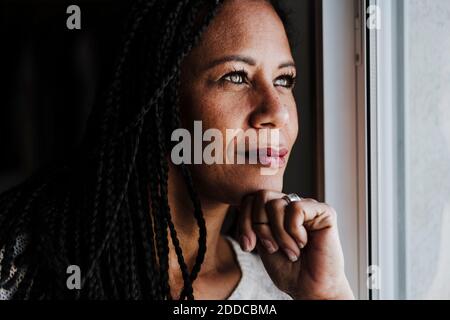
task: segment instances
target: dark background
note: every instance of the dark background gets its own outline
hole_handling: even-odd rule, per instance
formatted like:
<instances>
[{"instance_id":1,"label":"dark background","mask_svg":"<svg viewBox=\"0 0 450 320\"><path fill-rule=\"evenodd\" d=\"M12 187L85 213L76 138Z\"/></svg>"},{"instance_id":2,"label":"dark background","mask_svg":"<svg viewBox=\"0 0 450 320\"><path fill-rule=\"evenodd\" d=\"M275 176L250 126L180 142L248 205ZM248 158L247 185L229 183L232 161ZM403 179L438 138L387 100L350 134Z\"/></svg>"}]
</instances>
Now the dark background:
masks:
<instances>
[{"instance_id":1,"label":"dark background","mask_svg":"<svg viewBox=\"0 0 450 320\"><path fill-rule=\"evenodd\" d=\"M115 55L121 44L121 31L131 0L97 0L83 1L41 0L30 1L12 0L0 0L0 91L0 192L21 181L42 165L59 160L68 155L81 139L90 110L94 104L102 99L113 71ZM316 28L320 3L314 0L287 0L282 2L288 10L291 21L295 59L298 71L298 81L295 93L299 110L300 131L299 138L293 151L285 177L285 192L296 192L305 197L323 198L322 178L323 174L321 128L322 123L320 93L321 88L320 69L321 50L319 45L320 30ZM66 26L66 9L71 3L81 7L81 30L68 30Z\"/></svg>"}]
</instances>

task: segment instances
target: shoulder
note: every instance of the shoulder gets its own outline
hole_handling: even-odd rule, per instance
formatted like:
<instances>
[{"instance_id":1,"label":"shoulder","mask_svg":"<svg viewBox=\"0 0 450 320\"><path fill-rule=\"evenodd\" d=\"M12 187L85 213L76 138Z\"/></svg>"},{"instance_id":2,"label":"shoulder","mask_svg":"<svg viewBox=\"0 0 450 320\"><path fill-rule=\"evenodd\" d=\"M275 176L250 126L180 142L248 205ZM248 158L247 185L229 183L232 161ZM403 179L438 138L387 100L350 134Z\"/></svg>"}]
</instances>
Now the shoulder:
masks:
<instances>
[{"instance_id":1,"label":"shoulder","mask_svg":"<svg viewBox=\"0 0 450 320\"><path fill-rule=\"evenodd\" d=\"M290 296L277 288L266 271L262 261L258 255L252 253L244 252L236 241L230 237L227 237L233 248L242 273L241 279L237 286L228 299L229 300L293 300Z\"/></svg>"}]
</instances>

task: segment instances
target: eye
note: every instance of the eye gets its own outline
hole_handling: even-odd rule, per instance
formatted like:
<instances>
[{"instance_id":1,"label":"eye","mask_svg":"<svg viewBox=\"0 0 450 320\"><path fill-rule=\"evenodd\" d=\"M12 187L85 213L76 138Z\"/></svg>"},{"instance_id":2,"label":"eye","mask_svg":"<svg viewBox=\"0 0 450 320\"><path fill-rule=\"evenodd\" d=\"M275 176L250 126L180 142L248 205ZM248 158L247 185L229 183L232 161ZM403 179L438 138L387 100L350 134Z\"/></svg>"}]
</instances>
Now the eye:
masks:
<instances>
[{"instance_id":1,"label":"eye","mask_svg":"<svg viewBox=\"0 0 450 320\"><path fill-rule=\"evenodd\" d=\"M285 74L275 79L274 85L276 86L280 86L291 89L295 86L296 78L293 74Z\"/></svg>"},{"instance_id":2,"label":"eye","mask_svg":"<svg viewBox=\"0 0 450 320\"><path fill-rule=\"evenodd\" d=\"M234 71L227 74L222 77L222 80L230 82L233 84L239 85L243 84L247 82L247 75L245 71Z\"/></svg>"}]
</instances>

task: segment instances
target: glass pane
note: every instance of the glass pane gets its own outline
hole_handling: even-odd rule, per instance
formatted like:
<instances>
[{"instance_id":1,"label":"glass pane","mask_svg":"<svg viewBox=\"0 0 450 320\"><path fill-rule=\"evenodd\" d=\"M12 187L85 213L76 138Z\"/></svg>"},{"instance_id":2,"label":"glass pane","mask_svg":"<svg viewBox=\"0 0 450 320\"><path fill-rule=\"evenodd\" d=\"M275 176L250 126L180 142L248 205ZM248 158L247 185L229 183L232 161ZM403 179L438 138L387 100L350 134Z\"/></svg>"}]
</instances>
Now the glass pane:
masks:
<instances>
[{"instance_id":1,"label":"glass pane","mask_svg":"<svg viewBox=\"0 0 450 320\"><path fill-rule=\"evenodd\" d=\"M406 75L405 82L406 103L404 108L405 122L405 147L406 219L406 269L407 298L415 299L430 298L439 298L450 299L450 128L450 0L408 0L405 4L406 40L406 52L408 56L405 66Z\"/></svg>"},{"instance_id":2,"label":"glass pane","mask_svg":"<svg viewBox=\"0 0 450 320\"><path fill-rule=\"evenodd\" d=\"M373 299L450 299L450 72L450 0L367 0L368 9L367 76L370 149L370 208L369 213L371 237L369 243L371 263L380 269L382 279L379 286L371 290ZM370 23L374 12L379 15L375 25Z\"/></svg>"}]
</instances>

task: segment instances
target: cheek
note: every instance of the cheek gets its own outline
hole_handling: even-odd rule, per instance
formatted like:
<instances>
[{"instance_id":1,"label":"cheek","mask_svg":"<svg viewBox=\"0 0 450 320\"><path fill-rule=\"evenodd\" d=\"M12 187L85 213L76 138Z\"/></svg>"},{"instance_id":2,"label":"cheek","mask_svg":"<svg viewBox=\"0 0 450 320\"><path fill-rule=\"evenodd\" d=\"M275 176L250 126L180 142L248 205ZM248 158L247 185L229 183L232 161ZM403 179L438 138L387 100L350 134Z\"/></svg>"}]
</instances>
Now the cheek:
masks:
<instances>
[{"instance_id":1,"label":"cheek","mask_svg":"<svg viewBox=\"0 0 450 320\"><path fill-rule=\"evenodd\" d=\"M226 129L230 129L241 128L245 120L244 104L246 100L244 96L225 94L213 89L203 87L192 91L192 93L189 98L184 100L182 107L182 117L190 123L191 127L194 120L201 120L203 125L204 130L211 128L219 129L224 135Z\"/></svg>"},{"instance_id":2,"label":"cheek","mask_svg":"<svg viewBox=\"0 0 450 320\"><path fill-rule=\"evenodd\" d=\"M297 113L294 114L296 115L291 118L293 119L290 124L292 135L293 142L296 140L299 134L300 129L299 128L299 122Z\"/></svg>"},{"instance_id":3,"label":"cheek","mask_svg":"<svg viewBox=\"0 0 450 320\"><path fill-rule=\"evenodd\" d=\"M296 103L293 97L286 102L289 107L289 121L286 125L286 129L291 145L293 145L298 136L300 130L299 125L299 116Z\"/></svg>"}]
</instances>

